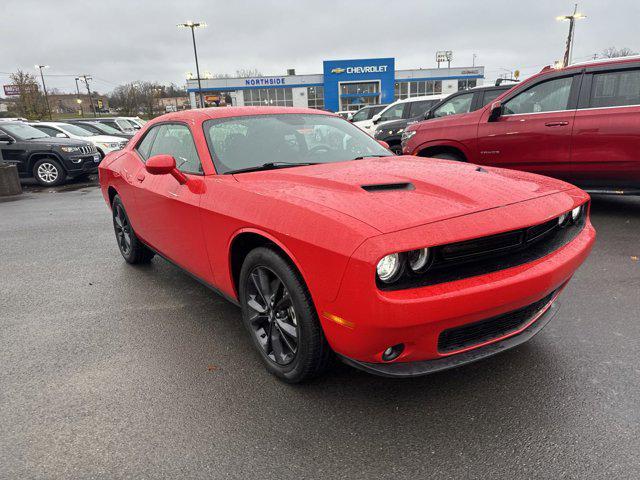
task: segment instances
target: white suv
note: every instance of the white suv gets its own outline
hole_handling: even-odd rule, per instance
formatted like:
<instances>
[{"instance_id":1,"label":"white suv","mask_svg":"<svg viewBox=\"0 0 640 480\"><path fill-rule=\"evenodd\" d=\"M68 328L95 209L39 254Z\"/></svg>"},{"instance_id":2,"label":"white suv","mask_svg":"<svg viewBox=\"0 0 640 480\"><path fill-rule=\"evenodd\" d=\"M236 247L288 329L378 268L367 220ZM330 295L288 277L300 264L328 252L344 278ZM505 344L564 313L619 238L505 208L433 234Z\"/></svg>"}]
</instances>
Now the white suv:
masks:
<instances>
[{"instance_id":1,"label":"white suv","mask_svg":"<svg viewBox=\"0 0 640 480\"><path fill-rule=\"evenodd\" d=\"M80 140L88 141L94 144L102 157L113 151L120 150L126 146L127 140L120 137L105 135L97 135L93 132L84 129L77 125L60 122L37 122L35 123L30 123L30 125L52 137L63 138L70 138Z\"/></svg>"},{"instance_id":2,"label":"white suv","mask_svg":"<svg viewBox=\"0 0 640 480\"><path fill-rule=\"evenodd\" d=\"M404 119L408 119L424 115L429 108L434 105L434 101L438 102L448 96L447 94L442 94L438 95L434 95L414 97L399 100L391 104L368 120L353 123L355 125L371 135L373 135L376 127L388 122Z\"/></svg>"}]
</instances>

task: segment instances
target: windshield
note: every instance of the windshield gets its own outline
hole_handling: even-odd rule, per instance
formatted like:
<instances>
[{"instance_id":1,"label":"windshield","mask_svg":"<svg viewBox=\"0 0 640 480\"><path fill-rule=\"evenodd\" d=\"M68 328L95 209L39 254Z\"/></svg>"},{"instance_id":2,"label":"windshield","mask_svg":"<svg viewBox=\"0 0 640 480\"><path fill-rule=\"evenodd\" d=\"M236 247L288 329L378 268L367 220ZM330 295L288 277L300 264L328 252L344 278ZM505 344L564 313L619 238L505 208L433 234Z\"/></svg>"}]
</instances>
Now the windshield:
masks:
<instances>
[{"instance_id":1,"label":"windshield","mask_svg":"<svg viewBox=\"0 0 640 480\"><path fill-rule=\"evenodd\" d=\"M96 134L90 131L73 124L62 124L60 128L73 135L84 137L95 136Z\"/></svg>"},{"instance_id":2,"label":"windshield","mask_svg":"<svg viewBox=\"0 0 640 480\"><path fill-rule=\"evenodd\" d=\"M260 166L269 163L285 163L289 165L315 163L328 163L341 162L369 156L389 156L393 155L370 136L340 117L314 114L276 114L234 117L210 120L203 125L209 147L217 172L223 173Z\"/></svg>"},{"instance_id":3,"label":"windshield","mask_svg":"<svg viewBox=\"0 0 640 480\"><path fill-rule=\"evenodd\" d=\"M371 110L370 108L365 107L356 112L353 116L351 120L355 122L362 121L369 119L369 114Z\"/></svg>"},{"instance_id":4,"label":"windshield","mask_svg":"<svg viewBox=\"0 0 640 480\"><path fill-rule=\"evenodd\" d=\"M110 135L120 135L123 133L122 132L106 124L97 122L96 123L92 123L88 124L88 125L92 126L102 133ZM80 125L83 126L83 124Z\"/></svg>"},{"instance_id":5,"label":"windshield","mask_svg":"<svg viewBox=\"0 0 640 480\"><path fill-rule=\"evenodd\" d=\"M125 131L130 130L135 130L135 126L131 121L124 119L119 119L116 121L118 125L120 125Z\"/></svg>"},{"instance_id":6,"label":"windshield","mask_svg":"<svg viewBox=\"0 0 640 480\"><path fill-rule=\"evenodd\" d=\"M46 138L50 136L47 134L29 125L25 124L2 124L3 129L7 131L11 135L16 137L22 140L29 140L39 138Z\"/></svg>"}]
</instances>

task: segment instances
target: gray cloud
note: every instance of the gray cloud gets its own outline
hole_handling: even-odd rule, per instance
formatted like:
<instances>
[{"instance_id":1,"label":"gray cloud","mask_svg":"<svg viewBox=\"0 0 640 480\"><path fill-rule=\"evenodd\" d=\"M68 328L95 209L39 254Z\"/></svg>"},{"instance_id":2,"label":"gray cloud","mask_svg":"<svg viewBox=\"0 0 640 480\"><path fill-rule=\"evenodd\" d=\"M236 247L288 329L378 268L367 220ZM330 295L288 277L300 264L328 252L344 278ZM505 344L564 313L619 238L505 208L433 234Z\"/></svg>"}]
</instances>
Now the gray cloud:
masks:
<instances>
[{"instance_id":1,"label":"gray cloud","mask_svg":"<svg viewBox=\"0 0 640 480\"><path fill-rule=\"evenodd\" d=\"M210 27L196 32L202 71L233 73L238 68L257 68L265 74L283 74L286 68L296 68L298 73L321 73L323 59L356 58L391 56L396 58L397 68L433 67L436 49L453 49L457 66L471 65L473 53L478 55L477 64L486 66L487 77L494 78L505 68L512 70L518 68L527 76L562 56L568 26L554 19L557 15L570 13L574 2L562 0L541 0L533 2L498 0L473 1L421 0L297 0L226 1L198 0L84 0L37 1L33 0L0 0L3 12L0 16L0 44L4 47L0 62L0 81L8 83L7 73L20 68L32 71L35 63L50 64L47 81L51 86L70 91L75 88L73 78L53 75L89 73L95 77L94 88L108 92L115 84L136 80L184 83L185 72L195 70L189 32L175 27L176 23L187 20L205 20ZM608 46L626 46L640 51L636 24L640 14L640 3L635 0L600 1L591 0L580 2L580 9L589 17L578 23L574 59L585 59Z\"/></svg>"}]
</instances>

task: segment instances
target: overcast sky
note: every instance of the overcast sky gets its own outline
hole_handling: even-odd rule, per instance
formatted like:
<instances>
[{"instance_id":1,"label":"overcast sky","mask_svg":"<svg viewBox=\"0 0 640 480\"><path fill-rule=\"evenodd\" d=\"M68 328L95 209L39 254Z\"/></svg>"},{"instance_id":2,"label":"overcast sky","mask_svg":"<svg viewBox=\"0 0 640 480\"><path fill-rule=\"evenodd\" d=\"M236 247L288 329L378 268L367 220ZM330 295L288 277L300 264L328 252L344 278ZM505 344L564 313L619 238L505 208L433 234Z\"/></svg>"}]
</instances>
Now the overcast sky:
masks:
<instances>
[{"instance_id":1,"label":"overcast sky","mask_svg":"<svg viewBox=\"0 0 640 480\"><path fill-rule=\"evenodd\" d=\"M176 28L175 23L188 20L205 20L210 27L196 31L201 72L234 73L237 69L256 68L266 75L281 75L288 68L295 68L297 73L321 73L323 59L395 57L397 69L435 66L435 50L454 50L454 66L471 66L473 53L477 54L476 65L485 65L487 78L494 79L505 69L520 69L525 76L562 57L568 24L554 20L557 15L571 13L574 2L562 0L509 1L505 0L296 0L4 0L0 0L0 78L3 84L9 83L8 73L20 69L34 72L35 63L48 64L47 85L68 91L75 90L73 75L86 73L94 76L93 88L100 92L110 91L116 84L138 80L184 84L185 72L195 71L189 31ZM628 47L640 52L639 32L640 0L589 0L580 2L578 9L589 17L577 23L573 60L587 59L608 46Z\"/></svg>"}]
</instances>

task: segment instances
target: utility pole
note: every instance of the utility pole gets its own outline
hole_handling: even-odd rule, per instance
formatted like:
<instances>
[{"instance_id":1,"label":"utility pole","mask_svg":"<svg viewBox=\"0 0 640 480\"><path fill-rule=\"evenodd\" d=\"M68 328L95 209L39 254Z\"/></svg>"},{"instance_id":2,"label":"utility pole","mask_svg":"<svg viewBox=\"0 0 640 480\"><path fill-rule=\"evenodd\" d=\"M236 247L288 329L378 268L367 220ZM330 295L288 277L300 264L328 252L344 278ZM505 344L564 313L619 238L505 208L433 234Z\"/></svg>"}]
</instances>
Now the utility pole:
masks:
<instances>
[{"instance_id":1,"label":"utility pole","mask_svg":"<svg viewBox=\"0 0 640 480\"><path fill-rule=\"evenodd\" d=\"M573 48L573 44L575 25L575 20L586 18L586 16L582 14L577 12L577 2L574 6L574 10L573 14L556 17L558 21L569 21L569 30L566 43L564 56L563 61L563 68L569 65L571 61L571 57Z\"/></svg>"},{"instance_id":2,"label":"utility pole","mask_svg":"<svg viewBox=\"0 0 640 480\"><path fill-rule=\"evenodd\" d=\"M89 80L92 80L92 77L86 75L86 74L79 76L83 79L86 86L89 97L92 110L94 118L97 117L95 106L93 100L92 94L89 85Z\"/></svg>"},{"instance_id":3,"label":"utility pole","mask_svg":"<svg viewBox=\"0 0 640 480\"><path fill-rule=\"evenodd\" d=\"M81 79L78 77L76 77L75 80L76 87L77 93L77 102L80 108L81 114L81 115L83 118L85 117L84 112L84 110L81 104L82 102L81 98L80 97L80 93L78 81Z\"/></svg>"},{"instance_id":4,"label":"utility pole","mask_svg":"<svg viewBox=\"0 0 640 480\"><path fill-rule=\"evenodd\" d=\"M200 107L204 108L205 105L202 90L197 51L195 38L195 34L194 32L196 28L206 28L207 24L204 22L198 22L188 21L177 25L178 28L191 28L193 46L195 59L197 79L198 81L198 91L200 102Z\"/></svg>"},{"instance_id":5,"label":"utility pole","mask_svg":"<svg viewBox=\"0 0 640 480\"><path fill-rule=\"evenodd\" d=\"M42 69L46 68L50 68L49 67L48 65L35 65L35 69L39 69L41 77L43 88L45 99L49 120L52 120L52 115L49 103L47 91Z\"/></svg>"}]
</instances>

